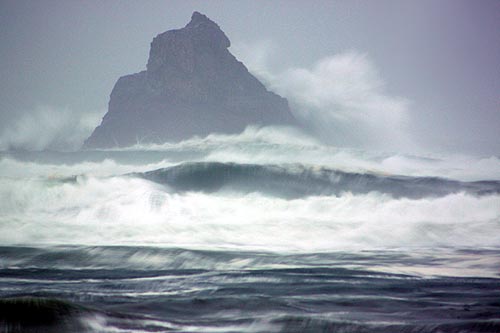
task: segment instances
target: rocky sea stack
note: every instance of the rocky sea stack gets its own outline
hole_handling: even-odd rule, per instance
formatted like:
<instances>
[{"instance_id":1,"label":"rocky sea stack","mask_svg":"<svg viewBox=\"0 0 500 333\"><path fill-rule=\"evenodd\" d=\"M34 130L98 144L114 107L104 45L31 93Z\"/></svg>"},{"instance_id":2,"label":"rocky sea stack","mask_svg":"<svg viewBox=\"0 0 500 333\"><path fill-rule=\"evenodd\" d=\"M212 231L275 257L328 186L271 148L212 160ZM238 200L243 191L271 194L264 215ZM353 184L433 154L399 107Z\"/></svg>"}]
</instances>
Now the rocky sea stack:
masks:
<instances>
[{"instance_id":1,"label":"rocky sea stack","mask_svg":"<svg viewBox=\"0 0 500 333\"><path fill-rule=\"evenodd\" d=\"M158 143L183 140L196 135L205 136L213 132L226 133L240 133L247 125L270 125L274 124L289 125L296 123L289 109L287 100L267 90L265 86L249 72L246 67L229 52L230 41L217 24L201 13L194 12L190 22L183 28L164 32L153 39L146 70L138 73L121 77L116 83L111 93L108 110L101 123L84 143L86 149L130 146L139 143Z\"/></svg>"}]
</instances>

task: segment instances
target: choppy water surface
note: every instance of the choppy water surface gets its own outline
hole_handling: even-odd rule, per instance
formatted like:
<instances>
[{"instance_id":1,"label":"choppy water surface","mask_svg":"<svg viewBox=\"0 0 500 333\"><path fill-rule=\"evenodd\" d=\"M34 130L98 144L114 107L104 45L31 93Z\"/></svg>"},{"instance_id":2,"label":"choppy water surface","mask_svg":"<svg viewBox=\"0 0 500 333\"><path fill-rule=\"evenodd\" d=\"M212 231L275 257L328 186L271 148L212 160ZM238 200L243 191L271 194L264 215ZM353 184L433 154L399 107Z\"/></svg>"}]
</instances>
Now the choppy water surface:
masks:
<instances>
[{"instance_id":1,"label":"choppy water surface","mask_svg":"<svg viewBox=\"0 0 500 333\"><path fill-rule=\"evenodd\" d=\"M474 251L406 253L397 251L342 253L279 254L258 252L210 251L126 246L122 247L54 247L50 248L6 247L0 249L3 260L0 281L2 297L16 297L16 301L25 303L24 317L36 314L46 307L59 314L55 330L102 332L169 331L196 332L466 332L497 332L500 327L499 313L500 301L499 279L487 267L500 259L500 251ZM69 302L60 307L72 310L65 312L48 304L27 306L41 297L47 300L63 300ZM32 326L36 332L45 322L41 320ZM6 298L2 302L13 301Z\"/></svg>"},{"instance_id":2,"label":"choppy water surface","mask_svg":"<svg viewBox=\"0 0 500 333\"><path fill-rule=\"evenodd\" d=\"M0 154L0 331L13 332L500 332L500 161L497 157L477 158L462 156L417 156L338 149L289 132L250 129L239 135L193 139L177 144L121 150L68 153L43 153L12 152Z\"/></svg>"}]
</instances>

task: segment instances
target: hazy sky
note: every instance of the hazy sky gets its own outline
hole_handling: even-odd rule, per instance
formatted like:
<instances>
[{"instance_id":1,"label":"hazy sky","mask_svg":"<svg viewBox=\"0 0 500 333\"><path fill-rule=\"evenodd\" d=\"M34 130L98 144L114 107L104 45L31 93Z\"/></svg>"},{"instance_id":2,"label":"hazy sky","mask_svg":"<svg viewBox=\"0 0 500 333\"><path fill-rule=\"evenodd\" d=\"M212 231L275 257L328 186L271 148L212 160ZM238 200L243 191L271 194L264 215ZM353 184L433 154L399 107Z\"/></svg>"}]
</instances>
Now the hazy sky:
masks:
<instances>
[{"instance_id":1,"label":"hazy sky","mask_svg":"<svg viewBox=\"0 0 500 333\"><path fill-rule=\"evenodd\" d=\"M331 137L344 144L353 137L353 132L362 131L364 139L372 132L375 141L400 141L406 145L420 146L427 150L500 155L500 0L462 1L458 0L440 1L117 1L2 1L0 5L0 138L30 139L29 134L18 132L34 132L33 124L57 123L50 130L77 142L85 131L106 111L109 94L119 76L145 69L151 38L164 31L185 26L194 10L204 13L220 25L232 42L231 50L271 87L287 97L303 115L313 109L322 115L331 114L330 121L316 123L334 127L339 134ZM386 132L409 132L394 137L381 135ZM330 129L322 128L323 134L327 136Z\"/></svg>"}]
</instances>

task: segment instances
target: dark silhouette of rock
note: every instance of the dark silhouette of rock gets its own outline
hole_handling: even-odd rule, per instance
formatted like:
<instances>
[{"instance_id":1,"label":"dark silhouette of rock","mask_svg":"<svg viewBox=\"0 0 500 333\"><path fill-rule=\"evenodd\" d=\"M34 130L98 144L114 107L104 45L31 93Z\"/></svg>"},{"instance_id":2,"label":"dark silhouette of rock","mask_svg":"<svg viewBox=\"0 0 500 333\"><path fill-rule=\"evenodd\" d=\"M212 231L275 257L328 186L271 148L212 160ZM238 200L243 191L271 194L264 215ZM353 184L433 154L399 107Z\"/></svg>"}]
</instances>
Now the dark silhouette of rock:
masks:
<instances>
[{"instance_id":1,"label":"dark silhouette of rock","mask_svg":"<svg viewBox=\"0 0 500 333\"><path fill-rule=\"evenodd\" d=\"M241 132L249 124L264 125L278 124L283 125L293 125L295 121L289 109L287 100L267 90L263 84L248 72L247 68L228 51L230 41L218 25L202 14L194 12L190 22L183 28L164 32L153 39L146 71L121 77L114 86L110 98L108 111L100 124L84 144L84 148L101 148L132 145L136 143L178 141L197 135L204 136L214 132L227 133Z\"/></svg>"}]
</instances>

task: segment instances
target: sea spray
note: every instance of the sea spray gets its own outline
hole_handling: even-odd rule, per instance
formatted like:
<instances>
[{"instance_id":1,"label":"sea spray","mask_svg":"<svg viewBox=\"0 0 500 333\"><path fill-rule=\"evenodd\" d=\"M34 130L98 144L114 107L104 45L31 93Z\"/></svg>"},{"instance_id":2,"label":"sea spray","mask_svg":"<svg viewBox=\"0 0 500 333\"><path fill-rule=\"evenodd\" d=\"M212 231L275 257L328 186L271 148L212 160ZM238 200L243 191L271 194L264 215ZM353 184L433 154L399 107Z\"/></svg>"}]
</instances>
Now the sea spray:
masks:
<instances>
[{"instance_id":1,"label":"sea spray","mask_svg":"<svg viewBox=\"0 0 500 333\"><path fill-rule=\"evenodd\" d=\"M381 193L354 194L346 192L338 196L311 196L294 200L253 193L246 194L189 192L179 193L166 186L130 176L117 176L108 178L80 177L70 181L38 180L27 181L3 179L0 194L0 239L3 244L76 244L117 245L132 244L136 245L149 244L201 248L262 249L276 251L332 251L337 250L412 247L493 247L500 243L500 195L477 196L460 192L439 197L426 197L418 199L397 198Z\"/></svg>"}]
</instances>

